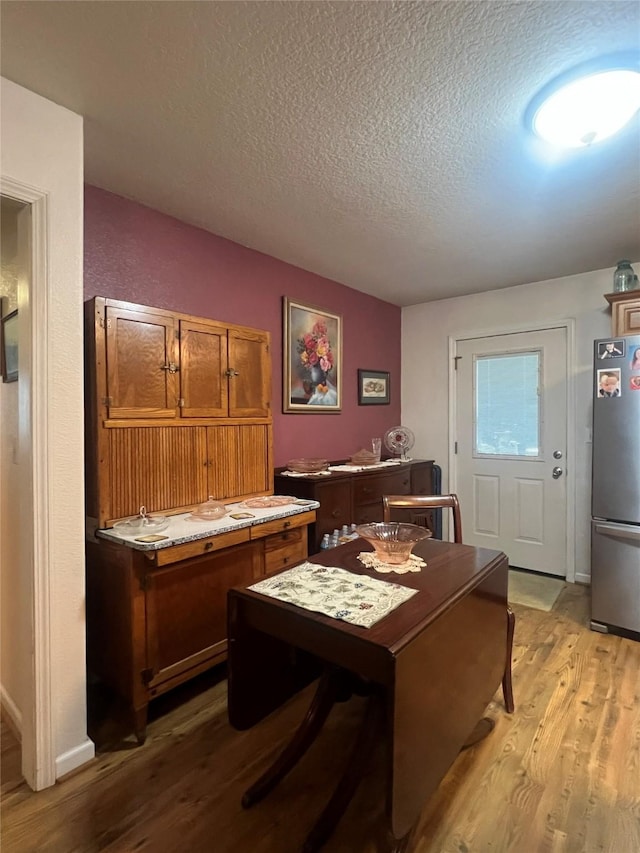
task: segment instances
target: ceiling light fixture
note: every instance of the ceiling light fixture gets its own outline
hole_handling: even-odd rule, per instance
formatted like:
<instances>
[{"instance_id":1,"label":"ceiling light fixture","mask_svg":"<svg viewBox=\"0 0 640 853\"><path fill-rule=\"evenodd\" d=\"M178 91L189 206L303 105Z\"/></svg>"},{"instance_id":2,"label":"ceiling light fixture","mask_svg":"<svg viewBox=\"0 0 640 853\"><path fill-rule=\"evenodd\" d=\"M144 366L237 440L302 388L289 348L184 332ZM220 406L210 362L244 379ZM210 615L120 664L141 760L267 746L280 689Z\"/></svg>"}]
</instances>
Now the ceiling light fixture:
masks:
<instances>
[{"instance_id":1,"label":"ceiling light fixture","mask_svg":"<svg viewBox=\"0 0 640 853\"><path fill-rule=\"evenodd\" d=\"M588 146L608 138L624 127L633 117L640 108L640 71L632 67L617 67L593 70L576 77L576 70L568 77L564 75L551 83L535 98L529 108L530 123L535 133L545 141L555 146L565 148L578 148Z\"/></svg>"}]
</instances>

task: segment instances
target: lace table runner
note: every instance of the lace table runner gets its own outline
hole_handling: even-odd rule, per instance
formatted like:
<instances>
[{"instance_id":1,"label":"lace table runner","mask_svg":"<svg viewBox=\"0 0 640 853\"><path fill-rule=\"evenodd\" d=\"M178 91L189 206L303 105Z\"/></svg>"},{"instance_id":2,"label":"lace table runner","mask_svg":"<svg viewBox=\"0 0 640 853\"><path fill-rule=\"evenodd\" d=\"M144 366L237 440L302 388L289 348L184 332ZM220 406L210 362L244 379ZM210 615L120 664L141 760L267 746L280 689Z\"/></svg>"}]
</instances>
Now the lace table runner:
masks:
<instances>
[{"instance_id":1,"label":"lace table runner","mask_svg":"<svg viewBox=\"0 0 640 853\"><path fill-rule=\"evenodd\" d=\"M415 594L418 590L357 574L335 567L327 567L305 562L271 578L260 581L248 588L254 591L282 601L363 627L371 627Z\"/></svg>"}]
</instances>

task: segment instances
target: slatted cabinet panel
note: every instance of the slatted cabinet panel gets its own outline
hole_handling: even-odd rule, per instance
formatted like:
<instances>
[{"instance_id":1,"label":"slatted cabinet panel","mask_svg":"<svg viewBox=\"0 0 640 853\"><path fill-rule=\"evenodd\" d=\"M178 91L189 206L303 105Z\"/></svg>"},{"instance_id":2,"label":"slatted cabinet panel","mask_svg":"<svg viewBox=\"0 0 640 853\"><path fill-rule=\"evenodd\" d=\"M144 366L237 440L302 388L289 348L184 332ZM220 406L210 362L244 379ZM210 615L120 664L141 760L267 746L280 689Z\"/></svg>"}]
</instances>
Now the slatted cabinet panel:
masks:
<instances>
[{"instance_id":1,"label":"slatted cabinet panel","mask_svg":"<svg viewBox=\"0 0 640 853\"><path fill-rule=\"evenodd\" d=\"M172 508L186 507L205 501L208 495L207 443L207 428L203 426L186 428L158 427L120 428L108 430L110 487L106 495L105 513L109 520L136 515L143 504L150 513Z\"/></svg>"},{"instance_id":2,"label":"slatted cabinet panel","mask_svg":"<svg viewBox=\"0 0 640 853\"><path fill-rule=\"evenodd\" d=\"M225 426L210 427L207 432L208 448L209 494L216 498L225 498L267 493L270 489L272 482L270 430L263 424L241 424Z\"/></svg>"}]
</instances>

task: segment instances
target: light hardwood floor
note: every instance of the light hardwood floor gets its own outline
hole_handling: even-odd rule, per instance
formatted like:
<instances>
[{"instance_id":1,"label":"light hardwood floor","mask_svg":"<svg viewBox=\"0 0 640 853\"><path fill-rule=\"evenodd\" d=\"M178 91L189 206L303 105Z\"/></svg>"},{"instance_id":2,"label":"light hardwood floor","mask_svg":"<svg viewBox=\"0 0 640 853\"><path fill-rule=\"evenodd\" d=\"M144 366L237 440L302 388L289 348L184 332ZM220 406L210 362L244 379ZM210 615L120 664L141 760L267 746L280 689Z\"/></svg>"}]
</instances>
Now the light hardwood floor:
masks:
<instances>
[{"instance_id":1,"label":"light hardwood floor","mask_svg":"<svg viewBox=\"0 0 640 853\"><path fill-rule=\"evenodd\" d=\"M506 715L499 691L488 709L497 727L484 742L460 755L422 815L413 850L417 853L632 853L640 852L640 643L588 630L588 589L568 584L550 613L515 605L514 689L516 713ZM134 851L165 853L297 853L312 821L326 802L333 769L344 759L362 711L362 699L338 705L311 751L267 799L246 812L240 806L241 793L265 767L300 720L309 698L309 690L255 728L241 734L231 729L226 718L226 683L208 678L195 689L157 700L145 745L138 749L131 740L104 747L95 761L48 790L35 795L24 786L3 778L1 853L128 853ZM327 853L379 853L380 785L382 754L372 755L372 767L326 849ZM11 749L2 747L3 770L11 772Z\"/></svg>"}]
</instances>

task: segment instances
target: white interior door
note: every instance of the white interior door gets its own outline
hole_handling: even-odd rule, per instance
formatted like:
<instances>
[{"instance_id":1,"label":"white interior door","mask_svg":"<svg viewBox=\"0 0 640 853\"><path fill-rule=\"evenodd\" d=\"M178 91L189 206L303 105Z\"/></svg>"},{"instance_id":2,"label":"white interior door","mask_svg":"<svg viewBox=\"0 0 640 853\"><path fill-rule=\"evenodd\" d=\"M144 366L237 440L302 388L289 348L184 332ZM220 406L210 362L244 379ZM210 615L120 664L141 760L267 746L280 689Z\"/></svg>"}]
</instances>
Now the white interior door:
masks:
<instances>
[{"instance_id":1,"label":"white interior door","mask_svg":"<svg viewBox=\"0 0 640 853\"><path fill-rule=\"evenodd\" d=\"M567 344L565 327L457 341L456 400L456 488L461 504L465 543L498 549L507 553L510 565L564 577L567 573L567 499L566 476L567 428Z\"/></svg>"}]
</instances>

